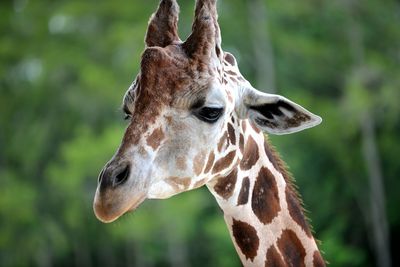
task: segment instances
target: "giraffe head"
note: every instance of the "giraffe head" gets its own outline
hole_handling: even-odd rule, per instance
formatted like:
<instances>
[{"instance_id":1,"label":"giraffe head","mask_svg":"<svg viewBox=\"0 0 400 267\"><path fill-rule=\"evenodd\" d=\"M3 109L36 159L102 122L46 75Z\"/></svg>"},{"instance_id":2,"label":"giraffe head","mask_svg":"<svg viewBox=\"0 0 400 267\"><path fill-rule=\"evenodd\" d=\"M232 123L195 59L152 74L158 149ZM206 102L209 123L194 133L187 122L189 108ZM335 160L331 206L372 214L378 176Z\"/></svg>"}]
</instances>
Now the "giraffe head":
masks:
<instances>
[{"instance_id":1,"label":"giraffe head","mask_svg":"<svg viewBox=\"0 0 400 267\"><path fill-rule=\"evenodd\" d=\"M123 214L134 209L147 198L167 198L181 192L199 187L222 175L226 175L239 160L240 145L243 141L239 133L240 121L249 119L256 128L275 134L284 134L299 131L319 124L321 119L298 105L281 96L262 93L254 89L241 75L237 67L235 58L231 54L222 52L219 26L217 21L216 0L197 0L192 32L188 39L182 43L177 33L177 27L179 8L175 0L162 0L157 10L150 19L146 37L146 48L142 55L139 74L124 96L123 109L129 119L129 123L117 152L101 171L94 201L95 214L102 222L111 222Z\"/></svg>"}]
</instances>

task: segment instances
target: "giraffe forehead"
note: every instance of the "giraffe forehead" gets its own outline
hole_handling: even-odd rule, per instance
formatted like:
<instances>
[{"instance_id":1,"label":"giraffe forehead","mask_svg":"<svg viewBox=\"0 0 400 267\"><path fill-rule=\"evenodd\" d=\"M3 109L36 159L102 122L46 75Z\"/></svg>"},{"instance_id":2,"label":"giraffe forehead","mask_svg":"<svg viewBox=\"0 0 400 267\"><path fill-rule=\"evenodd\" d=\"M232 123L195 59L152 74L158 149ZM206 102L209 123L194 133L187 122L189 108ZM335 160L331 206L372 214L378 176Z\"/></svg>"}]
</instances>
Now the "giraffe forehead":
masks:
<instances>
[{"instance_id":1,"label":"giraffe forehead","mask_svg":"<svg viewBox=\"0 0 400 267\"><path fill-rule=\"evenodd\" d=\"M221 62L215 60L208 62L201 61L189 58L183 49L181 44L174 44L164 48L158 47L151 47L146 49L142 55L141 66L141 71L139 75L140 86L138 86L138 91L137 95L143 95L144 98L158 98L168 103L181 103L180 99L186 100L196 96L205 96L209 92L215 92L215 90L206 90L215 87L222 87L222 82L220 77L222 74L222 66ZM210 99L218 98L219 94L213 94Z\"/></svg>"},{"instance_id":2,"label":"giraffe forehead","mask_svg":"<svg viewBox=\"0 0 400 267\"><path fill-rule=\"evenodd\" d=\"M171 45L164 48L158 47L151 47L146 49L142 54L141 67L140 66L141 71L142 89L144 90L157 88L158 90L165 91L172 93L178 92L187 89L192 89L197 84L202 85L209 79L216 75L213 65L209 62L198 61L188 57L181 44ZM193 84L194 82L194 86L189 86Z\"/></svg>"}]
</instances>

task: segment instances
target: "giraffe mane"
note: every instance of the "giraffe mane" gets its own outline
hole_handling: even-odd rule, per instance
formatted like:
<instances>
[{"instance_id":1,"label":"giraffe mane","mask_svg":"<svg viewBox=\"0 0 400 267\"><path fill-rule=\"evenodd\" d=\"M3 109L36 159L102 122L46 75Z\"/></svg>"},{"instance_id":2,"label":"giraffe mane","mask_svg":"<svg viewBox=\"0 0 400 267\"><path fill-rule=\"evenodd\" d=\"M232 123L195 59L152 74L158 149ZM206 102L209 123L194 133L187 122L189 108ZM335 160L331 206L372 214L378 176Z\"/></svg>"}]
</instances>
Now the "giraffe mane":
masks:
<instances>
[{"instance_id":1,"label":"giraffe mane","mask_svg":"<svg viewBox=\"0 0 400 267\"><path fill-rule=\"evenodd\" d=\"M297 184L294 182L296 181L292 173L290 172L289 167L286 162L283 161L280 153L276 150L275 146L271 143L267 134L264 134L265 140L265 148L266 152L270 159L272 164L282 175L288 185L288 189L297 201L299 205L300 209L303 214L303 217L305 222L302 226L310 230L310 234L314 233L309 216L308 217L309 211L305 209L303 200L299 192Z\"/></svg>"}]
</instances>

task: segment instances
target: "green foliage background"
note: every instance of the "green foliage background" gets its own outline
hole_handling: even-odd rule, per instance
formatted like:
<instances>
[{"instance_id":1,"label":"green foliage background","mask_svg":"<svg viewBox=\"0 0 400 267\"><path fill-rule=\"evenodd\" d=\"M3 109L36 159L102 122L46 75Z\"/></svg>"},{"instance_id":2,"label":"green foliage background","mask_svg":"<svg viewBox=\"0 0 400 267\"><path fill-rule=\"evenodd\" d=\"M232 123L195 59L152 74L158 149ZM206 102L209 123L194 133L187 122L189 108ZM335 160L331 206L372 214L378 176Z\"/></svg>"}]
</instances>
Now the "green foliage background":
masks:
<instances>
[{"instance_id":1,"label":"green foliage background","mask_svg":"<svg viewBox=\"0 0 400 267\"><path fill-rule=\"evenodd\" d=\"M15 0L0 2L0 266L240 266L220 211L212 196L204 188L177 196L165 201L148 201L137 211L110 225L103 225L95 219L92 210L92 201L99 171L119 145L125 127L119 107L123 94L137 73L148 19L159 1L128 0L100 1L57 0ZM400 125L400 2L393 0L338 1L318 0L264 0L268 12L267 25L272 43L278 92L310 109L324 118L322 126L298 134L271 138L294 173L321 247L332 266L375 266L369 216L367 166L363 156L361 119L366 111L374 122L375 137L384 180L393 265L400 263L394 249L400 238L399 181ZM220 22L223 36L223 47L237 56L242 72L255 83L254 47L249 40L249 17L246 11L249 0L224 0L219 3ZM189 35L194 1L181 1L180 33L183 37Z\"/></svg>"}]
</instances>

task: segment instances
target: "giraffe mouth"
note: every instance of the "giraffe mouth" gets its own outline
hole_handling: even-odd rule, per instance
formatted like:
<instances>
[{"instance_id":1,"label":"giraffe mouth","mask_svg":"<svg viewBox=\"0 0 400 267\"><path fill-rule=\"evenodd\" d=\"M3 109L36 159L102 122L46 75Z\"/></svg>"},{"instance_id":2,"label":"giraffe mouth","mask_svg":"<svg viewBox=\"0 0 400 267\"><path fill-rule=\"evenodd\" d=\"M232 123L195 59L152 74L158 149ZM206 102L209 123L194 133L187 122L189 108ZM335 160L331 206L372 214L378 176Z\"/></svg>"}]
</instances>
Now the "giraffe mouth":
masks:
<instances>
[{"instance_id":1,"label":"giraffe mouth","mask_svg":"<svg viewBox=\"0 0 400 267\"><path fill-rule=\"evenodd\" d=\"M143 196L141 197L137 200L133 202L130 206L127 211L125 211L122 215L125 213L132 212L137 209L140 205L142 203L143 203L146 198L147 197Z\"/></svg>"},{"instance_id":2,"label":"giraffe mouth","mask_svg":"<svg viewBox=\"0 0 400 267\"><path fill-rule=\"evenodd\" d=\"M146 198L145 195L134 199L126 206L128 208L123 209L122 212L121 211L119 215L117 215L112 221L118 220L117 219L127 213L133 212L143 203Z\"/></svg>"},{"instance_id":3,"label":"giraffe mouth","mask_svg":"<svg viewBox=\"0 0 400 267\"><path fill-rule=\"evenodd\" d=\"M105 203L98 199L95 200L93 208L94 208L94 212L96 216L101 222L106 223L110 223L115 221L126 213L131 212L132 212L138 208L142 202L146 199L145 195L135 198L128 202L128 204L118 208L118 204Z\"/></svg>"}]
</instances>

